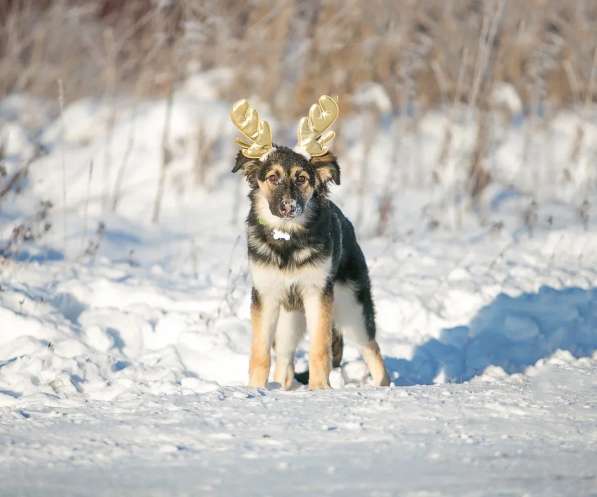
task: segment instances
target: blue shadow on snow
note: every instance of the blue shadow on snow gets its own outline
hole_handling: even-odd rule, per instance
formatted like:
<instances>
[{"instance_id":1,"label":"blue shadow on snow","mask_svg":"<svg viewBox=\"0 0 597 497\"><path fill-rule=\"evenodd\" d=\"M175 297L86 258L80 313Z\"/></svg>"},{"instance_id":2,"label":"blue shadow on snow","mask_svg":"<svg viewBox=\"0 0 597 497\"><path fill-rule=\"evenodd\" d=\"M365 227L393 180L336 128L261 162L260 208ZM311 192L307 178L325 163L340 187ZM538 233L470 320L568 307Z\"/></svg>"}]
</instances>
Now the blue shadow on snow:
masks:
<instances>
[{"instance_id":1,"label":"blue shadow on snow","mask_svg":"<svg viewBox=\"0 0 597 497\"><path fill-rule=\"evenodd\" d=\"M410 360L385 356L385 362L395 385L433 384L440 375L443 381L457 383L465 382L482 373L488 366L497 366L509 374L519 373L543 358L549 357L558 349L568 351L576 358L591 356L597 348L597 288L590 289L570 288L556 289L544 286L536 293L525 293L517 297L499 294L492 303L482 308L469 324L442 330L439 339L431 339L418 347Z\"/></svg>"}]
</instances>

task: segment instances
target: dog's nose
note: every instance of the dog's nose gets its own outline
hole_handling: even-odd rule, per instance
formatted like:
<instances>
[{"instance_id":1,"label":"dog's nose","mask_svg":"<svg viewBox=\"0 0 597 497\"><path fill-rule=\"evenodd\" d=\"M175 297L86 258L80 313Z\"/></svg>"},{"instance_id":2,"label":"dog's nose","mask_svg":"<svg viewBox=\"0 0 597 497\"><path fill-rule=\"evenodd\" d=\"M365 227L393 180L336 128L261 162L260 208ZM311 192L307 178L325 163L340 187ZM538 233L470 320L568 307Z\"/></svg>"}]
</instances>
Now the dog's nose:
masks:
<instances>
[{"instance_id":1,"label":"dog's nose","mask_svg":"<svg viewBox=\"0 0 597 497\"><path fill-rule=\"evenodd\" d=\"M297 205L296 200L292 199L282 199L280 205L280 210L281 214L288 217L293 216L297 213Z\"/></svg>"}]
</instances>

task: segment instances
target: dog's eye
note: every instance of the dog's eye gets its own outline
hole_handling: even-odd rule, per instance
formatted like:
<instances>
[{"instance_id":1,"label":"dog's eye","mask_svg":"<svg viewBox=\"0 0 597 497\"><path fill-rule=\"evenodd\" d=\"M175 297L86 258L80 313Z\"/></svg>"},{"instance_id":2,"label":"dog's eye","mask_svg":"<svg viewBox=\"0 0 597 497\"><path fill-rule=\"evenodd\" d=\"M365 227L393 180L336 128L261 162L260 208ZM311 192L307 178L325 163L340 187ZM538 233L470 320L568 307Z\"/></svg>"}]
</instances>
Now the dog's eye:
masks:
<instances>
[{"instance_id":1,"label":"dog's eye","mask_svg":"<svg viewBox=\"0 0 597 497\"><path fill-rule=\"evenodd\" d=\"M267 177L267 181L271 183L271 184L275 184L278 182L278 178L277 175L273 174Z\"/></svg>"},{"instance_id":2,"label":"dog's eye","mask_svg":"<svg viewBox=\"0 0 597 497\"><path fill-rule=\"evenodd\" d=\"M300 176L295 180L300 184L304 184L307 180L308 179L304 176Z\"/></svg>"}]
</instances>

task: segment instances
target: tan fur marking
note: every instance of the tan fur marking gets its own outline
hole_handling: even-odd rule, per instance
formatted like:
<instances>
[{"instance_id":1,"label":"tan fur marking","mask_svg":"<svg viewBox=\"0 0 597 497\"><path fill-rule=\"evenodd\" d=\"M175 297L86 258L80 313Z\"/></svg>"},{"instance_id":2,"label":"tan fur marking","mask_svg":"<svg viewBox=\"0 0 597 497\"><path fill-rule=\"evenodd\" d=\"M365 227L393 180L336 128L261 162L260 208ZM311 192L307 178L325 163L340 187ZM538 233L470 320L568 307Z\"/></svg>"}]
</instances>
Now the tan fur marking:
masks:
<instances>
[{"instance_id":1,"label":"tan fur marking","mask_svg":"<svg viewBox=\"0 0 597 497\"><path fill-rule=\"evenodd\" d=\"M325 183L333 178L331 166L325 165L328 163L334 163L336 159L334 155L330 152L328 152L322 156L311 157L310 162L316 167L317 173L317 178L321 183Z\"/></svg>"},{"instance_id":2,"label":"tan fur marking","mask_svg":"<svg viewBox=\"0 0 597 497\"><path fill-rule=\"evenodd\" d=\"M314 251L315 250L311 247L305 247L295 251L293 255L293 259L296 263L300 264L308 259L313 255Z\"/></svg>"},{"instance_id":3,"label":"tan fur marking","mask_svg":"<svg viewBox=\"0 0 597 497\"><path fill-rule=\"evenodd\" d=\"M306 180L302 183L297 183L298 186L301 192L301 195L306 203L311 199L313 194L314 190L309 182L309 175L305 171L303 167L299 166L291 166L289 174L290 178L294 181L300 176L304 176Z\"/></svg>"},{"instance_id":4,"label":"tan fur marking","mask_svg":"<svg viewBox=\"0 0 597 497\"><path fill-rule=\"evenodd\" d=\"M328 296L322 295L319 300L319 312L315 329L311 333L311 342L309 354L309 389L320 389L329 388L329 376L332 364L331 350L332 340L333 300Z\"/></svg>"},{"instance_id":5,"label":"tan fur marking","mask_svg":"<svg viewBox=\"0 0 597 497\"><path fill-rule=\"evenodd\" d=\"M270 173L273 172L277 173L280 177L284 176L285 171L283 167L279 164L276 163L271 166L269 171Z\"/></svg>"},{"instance_id":6,"label":"tan fur marking","mask_svg":"<svg viewBox=\"0 0 597 497\"><path fill-rule=\"evenodd\" d=\"M269 198L274 188L269 181L263 181L257 180L259 188L263 191L267 198ZM285 174L284 168L278 164L273 164L267 172L266 177L269 176L273 173L277 174L278 178L284 178Z\"/></svg>"},{"instance_id":7,"label":"tan fur marking","mask_svg":"<svg viewBox=\"0 0 597 497\"><path fill-rule=\"evenodd\" d=\"M389 378L381 354L379 346L375 340L372 340L360 350L365 361L372 376L374 384L378 386L389 386Z\"/></svg>"},{"instance_id":8,"label":"tan fur marking","mask_svg":"<svg viewBox=\"0 0 597 497\"><path fill-rule=\"evenodd\" d=\"M291 166L289 174L290 178L294 179L298 177L302 172L304 177L308 180L309 176L306 172L304 174L304 169L303 167L296 165L298 166Z\"/></svg>"},{"instance_id":9,"label":"tan fur marking","mask_svg":"<svg viewBox=\"0 0 597 497\"><path fill-rule=\"evenodd\" d=\"M249 369L249 387L265 387L269 376L271 358L270 353L270 344L264 328L262 311L263 311L261 304L254 302L251 306L252 336Z\"/></svg>"}]
</instances>

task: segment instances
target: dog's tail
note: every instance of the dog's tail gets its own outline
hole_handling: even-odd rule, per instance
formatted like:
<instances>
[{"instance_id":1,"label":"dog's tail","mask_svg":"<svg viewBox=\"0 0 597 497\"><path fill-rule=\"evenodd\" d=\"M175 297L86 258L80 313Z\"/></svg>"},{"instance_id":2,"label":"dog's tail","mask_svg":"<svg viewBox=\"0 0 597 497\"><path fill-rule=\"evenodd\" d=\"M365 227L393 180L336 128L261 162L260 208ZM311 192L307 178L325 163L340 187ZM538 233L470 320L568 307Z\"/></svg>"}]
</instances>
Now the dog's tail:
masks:
<instances>
[{"instance_id":1,"label":"dog's tail","mask_svg":"<svg viewBox=\"0 0 597 497\"><path fill-rule=\"evenodd\" d=\"M340 366L342 360L343 352L343 348L344 344L342 335L333 327L332 334L332 367L335 368ZM309 381L309 369L301 373L295 373L295 380L302 384L308 385Z\"/></svg>"}]
</instances>

